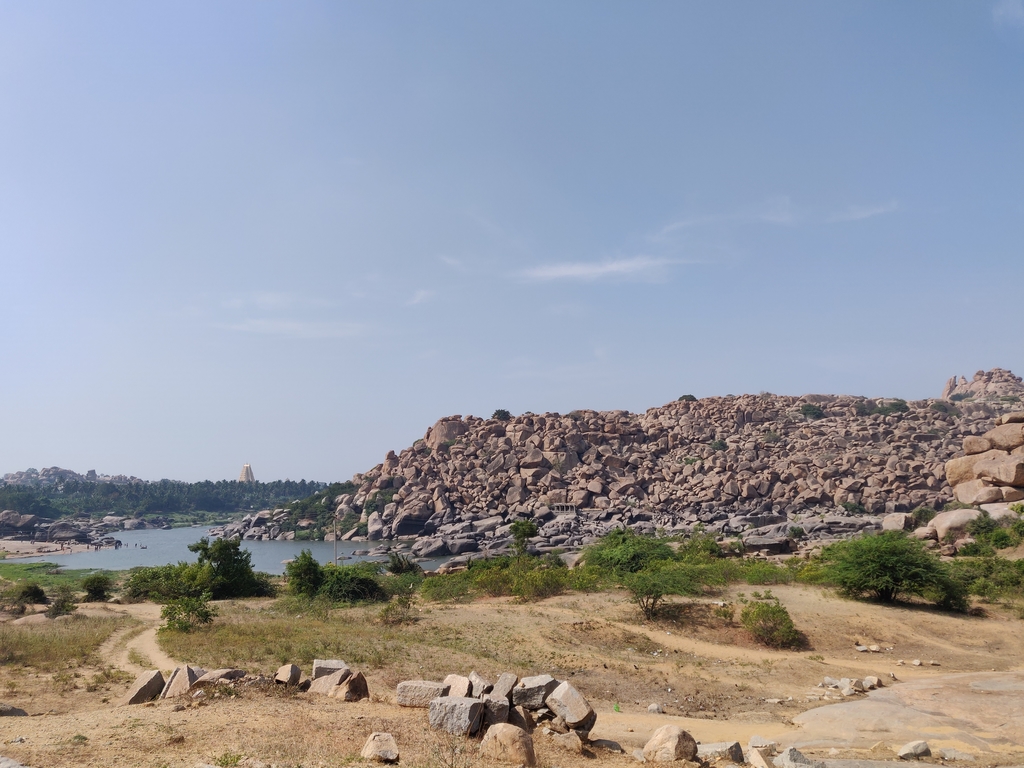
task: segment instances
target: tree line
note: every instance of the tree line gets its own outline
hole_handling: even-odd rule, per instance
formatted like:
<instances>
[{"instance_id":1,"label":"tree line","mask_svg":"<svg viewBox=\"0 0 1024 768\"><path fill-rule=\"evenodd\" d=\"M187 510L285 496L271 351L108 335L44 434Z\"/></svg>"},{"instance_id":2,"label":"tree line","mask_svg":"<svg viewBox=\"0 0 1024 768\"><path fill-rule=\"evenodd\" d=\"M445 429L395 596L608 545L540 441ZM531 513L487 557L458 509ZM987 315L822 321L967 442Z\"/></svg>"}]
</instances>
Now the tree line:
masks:
<instances>
[{"instance_id":1,"label":"tree line","mask_svg":"<svg viewBox=\"0 0 1024 768\"><path fill-rule=\"evenodd\" d=\"M0 486L0 509L52 518L71 516L101 517L110 514L128 516L152 514L176 515L200 512L221 513L255 510L284 505L299 499L305 499L328 486L324 483L303 480L266 482L204 481L195 483L167 480L149 483L117 484L72 480L49 486L30 487L5 484Z\"/></svg>"}]
</instances>

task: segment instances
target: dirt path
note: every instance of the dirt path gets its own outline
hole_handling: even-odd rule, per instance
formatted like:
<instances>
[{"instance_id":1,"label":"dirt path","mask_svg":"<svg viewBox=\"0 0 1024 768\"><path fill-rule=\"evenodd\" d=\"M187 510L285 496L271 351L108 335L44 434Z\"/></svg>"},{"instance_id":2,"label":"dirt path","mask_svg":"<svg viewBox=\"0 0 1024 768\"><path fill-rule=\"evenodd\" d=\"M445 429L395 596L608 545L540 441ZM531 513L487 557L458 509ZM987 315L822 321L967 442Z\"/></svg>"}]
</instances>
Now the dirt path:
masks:
<instances>
[{"instance_id":1,"label":"dirt path","mask_svg":"<svg viewBox=\"0 0 1024 768\"><path fill-rule=\"evenodd\" d=\"M117 632L101 645L97 653L103 664L108 665L134 673L156 668L166 672L174 669L179 664L162 650L157 641L157 632L160 622L160 606L150 603L142 603L112 607L105 607L101 609L106 616L112 612L130 616L141 622L141 631L139 625L131 626Z\"/></svg>"}]
</instances>

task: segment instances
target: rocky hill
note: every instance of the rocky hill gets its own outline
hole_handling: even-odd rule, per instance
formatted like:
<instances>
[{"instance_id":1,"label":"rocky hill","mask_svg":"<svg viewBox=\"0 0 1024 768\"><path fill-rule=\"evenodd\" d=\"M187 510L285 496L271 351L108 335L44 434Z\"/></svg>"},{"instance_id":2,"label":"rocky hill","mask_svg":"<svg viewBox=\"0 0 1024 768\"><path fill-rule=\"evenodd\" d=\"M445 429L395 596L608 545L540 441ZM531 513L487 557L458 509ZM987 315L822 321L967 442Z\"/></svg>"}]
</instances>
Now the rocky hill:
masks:
<instances>
[{"instance_id":1,"label":"rocky hill","mask_svg":"<svg viewBox=\"0 0 1024 768\"><path fill-rule=\"evenodd\" d=\"M72 470L56 467L48 467L41 470L32 468L3 475L2 482L9 485L35 487L60 485L69 481L112 484L117 485L144 483L140 478L121 474L113 475L102 475L91 469L84 476Z\"/></svg>"},{"instance_id":2,"label":"rocky hill","mask_svg":"<svg viewBox=\"0 0 1024 768\"><path fill-rule=\"evenodd\" d=\"M945 475L945 462L962 455L963 438L985 434L1000 414L1021 409L1024 383L1007 370L976 373L973 382L952 378L943 398L909 402L841 395L781 396L766 394L695 399L687 396L639 414L619 411L525 414L507 419L451 416L440 419L421 439L399 453L389 452L382 463L352 479L359 490L323 501L340 519L363 522L370 542L416 536L413 553L423 556L501 551L508 546L508 526L517 518L535 519L540 529L536 548L575 548L615 526L627 525L641 531L685 532L697 525L726 536L742 536L750 548L787 549L792 529L810 543L880 526L882 515L925 507L940 508L954 497ZM361 538L353 527L344 538ZM254 539L262 533L251 528L247 536Z\"/></svg>"}]
</instances>

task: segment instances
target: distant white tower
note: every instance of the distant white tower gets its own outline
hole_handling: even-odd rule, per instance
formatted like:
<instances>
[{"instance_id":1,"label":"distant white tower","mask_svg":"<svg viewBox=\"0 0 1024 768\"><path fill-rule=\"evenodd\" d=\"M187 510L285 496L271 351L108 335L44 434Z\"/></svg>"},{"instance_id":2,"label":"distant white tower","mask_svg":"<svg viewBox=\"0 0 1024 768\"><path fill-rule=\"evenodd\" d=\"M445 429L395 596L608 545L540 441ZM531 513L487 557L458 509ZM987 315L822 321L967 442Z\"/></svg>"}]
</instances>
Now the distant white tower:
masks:
<instances>
[{"instance_id":1,"label":"distant white tower","mask_svg":"<svg viewBox=\"0 0 1024 768\"><path fill-rule=\"evenodd\" d=\"M255 482L255 478L252 470L250 464L245 463L241 471L238 482Z\"/></svg>"}]
</instances>

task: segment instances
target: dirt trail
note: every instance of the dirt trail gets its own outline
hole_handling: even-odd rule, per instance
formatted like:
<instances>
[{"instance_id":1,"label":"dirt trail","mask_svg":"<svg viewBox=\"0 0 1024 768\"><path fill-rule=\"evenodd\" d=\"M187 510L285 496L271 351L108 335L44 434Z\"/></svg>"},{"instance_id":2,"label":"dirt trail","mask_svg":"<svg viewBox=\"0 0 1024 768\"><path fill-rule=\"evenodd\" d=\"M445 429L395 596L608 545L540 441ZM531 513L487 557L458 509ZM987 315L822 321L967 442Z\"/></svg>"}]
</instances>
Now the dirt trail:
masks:
<instances>
[{"instance_id":1,"label":"dirt trail","mask_svg":"<svg viewBox=\"0 0 1024 768\"><path fill-rule=\"evenodd\" d=\"M101 645L97 653L103 664L110 665L134 673L156 668L166 672L171 670L179 664L162 650L157 641L157 632L160 622L160 606L152 603L122 605L102 608L102 615L117 613L130 616L141 622L142 630L136 625L117 632ZM139 664L133 661L133 657L140 661L148 660L148 663Z\"/></svg>"}]
</instances>

